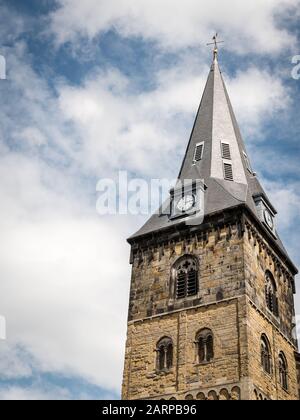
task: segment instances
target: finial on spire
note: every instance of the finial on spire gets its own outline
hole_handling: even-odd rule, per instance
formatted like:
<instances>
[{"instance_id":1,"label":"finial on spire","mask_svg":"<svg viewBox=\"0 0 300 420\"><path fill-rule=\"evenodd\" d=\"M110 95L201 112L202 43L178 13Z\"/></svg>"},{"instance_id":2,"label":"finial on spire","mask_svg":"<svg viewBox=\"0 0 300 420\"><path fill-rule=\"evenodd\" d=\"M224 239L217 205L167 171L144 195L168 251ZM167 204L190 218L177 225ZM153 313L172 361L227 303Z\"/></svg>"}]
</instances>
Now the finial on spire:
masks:
<instances>
[{"instance_id":1,"label":"finial on spire","mask_svg":"<svg viewBox=\"0 0 300 420\"><path fill-rule=\"evenodd\" d=\"M206 45L210 46L208 45L214 45L213 55L215 61L216 58L217 60L218 52L218 44L223 43L225 42L223 41L218 41L218 33L217 33L213 36L212 40L213 38L213 43L209 43Z\"/></svg>"}]
</instances>

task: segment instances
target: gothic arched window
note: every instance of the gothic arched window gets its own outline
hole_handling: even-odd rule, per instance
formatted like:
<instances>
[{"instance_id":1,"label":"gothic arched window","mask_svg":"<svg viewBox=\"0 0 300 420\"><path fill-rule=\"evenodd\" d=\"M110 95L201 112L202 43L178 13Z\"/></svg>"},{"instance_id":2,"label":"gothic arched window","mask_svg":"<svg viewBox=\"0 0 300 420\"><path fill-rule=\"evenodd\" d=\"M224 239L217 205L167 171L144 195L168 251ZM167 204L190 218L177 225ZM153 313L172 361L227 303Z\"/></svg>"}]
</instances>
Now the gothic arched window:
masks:
<instances>
[{"instance_id":1,"label":"gothic arched window","mask_svg":"<svg viewBox=\"0 0 300 420\"><path fill-rule=\"evenodd\" d=\"M261 363L263 368L266 373L271 374L272 372L272 363L271 350L269 342L266 336L264 335L262 335L261 340Z\"/></svg>"},{"instance_id":2,"label":"gothic arched window","mask_svg":"<svg viewBox=\"0 0 300 420\"><path fill-rule=\"evenodd\" d=\"M279 357L279 373L280 383L283 389L288 390L288 371L286 358L283 352L280 352Z\"/></svg>"},{"instance_id":3,"label":"gothic arched window","mask_svg":"<svg viewBox=\"0 0 300 420\"><path fill-rule=\"evenodd\" d=\"M198 269L197 260L192 256L184 256L177 261L173 267L175 275L176 295L176 299L181 299L187 297L196 295L198 292Z\"/></svg>"},{"instance_id":4,"label":"gothic arched window","mask_svg":"<svg viewBox=\"0 0 300 420\"><path fill-rule=\"evenodd\" d=\"M265 277L265 291L266 303L269 310L276 316L280 315L279 314L278 306L277 289L275 280L271 272L267 270Z\"/></svg>"},{"instance_id":5,"label":"gothic arched window","mask_svg":"<svg viewBox=\"0 0 300 420\"><path fill-rule=\"evenodd\" d=\"M211 330L209 329L204 329L200 331L199 331L196 336L196 345L197 359L198 363L207 363L213 360L214 356L214 343L213 334Z\"/></svg>"},{"instance_id":6,"label":"gothic arched window","mask_svg":"<svg viewBox=\"0 0 300 420\"><path fill-rule=\"evenodd\" d=\"M156 351L157 356L156 363L156 367L157 371L166 371L172 368L173 364L173 342L171 338L167 337L162 337L157 344Z\"/></svg>"}]
</instances>

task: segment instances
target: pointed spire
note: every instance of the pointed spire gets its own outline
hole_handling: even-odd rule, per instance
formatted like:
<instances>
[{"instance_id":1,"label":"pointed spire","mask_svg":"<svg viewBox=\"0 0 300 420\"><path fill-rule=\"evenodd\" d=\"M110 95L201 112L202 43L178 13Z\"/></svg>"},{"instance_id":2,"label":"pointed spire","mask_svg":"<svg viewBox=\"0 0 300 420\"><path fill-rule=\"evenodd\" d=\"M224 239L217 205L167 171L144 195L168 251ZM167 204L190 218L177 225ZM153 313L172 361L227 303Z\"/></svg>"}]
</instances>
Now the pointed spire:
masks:
<instances>
[{"instance_id":1,"label":"pointed spire","mask_svg":"<svg viewBox=\"0 0 300 420\"><path fill-rule=\"evenodd\" d=\"M214 50L213 60L199 108L195 120L190 138L178 177L179 185L188 181L201 181L201 185L205 184L204 207L204 216L206 217L241 205L246 206L264 227L265 222L262 218L263 209L258 204L263 200L275 216L276 212L252 169L251 163L244 144L227 90L218 64L218 44L217 33L213 40ZM183 221L180 219L175 220L165 215L154 214L150 219L132 238L167 229ZM287 258L286 252L274 228L273 240L276 236L276 243ZM170 208L170 197L163 207Z\"/></svg>"},{"instance_id":2,"label":"pointed spire","mask_svg":"<svg viewBox=\"0 0 300 420\"><path fill-rule=\"evenodd\" d=\"M215 178L221 182L226 181L224 185L232 189L228 182L246 185L248 184L248 178L253 178L249 159L242 139L240 133L233 110L219 66L217 54L217 41L215 37L215 43L214 58L196 118L186 153L179 176L180 179L193 179L196 177L204 179L206 183L209 178ZM202 145L202 154L201 159L196 159L196 151L198 145Z\"/></svg>"}]
</instances>

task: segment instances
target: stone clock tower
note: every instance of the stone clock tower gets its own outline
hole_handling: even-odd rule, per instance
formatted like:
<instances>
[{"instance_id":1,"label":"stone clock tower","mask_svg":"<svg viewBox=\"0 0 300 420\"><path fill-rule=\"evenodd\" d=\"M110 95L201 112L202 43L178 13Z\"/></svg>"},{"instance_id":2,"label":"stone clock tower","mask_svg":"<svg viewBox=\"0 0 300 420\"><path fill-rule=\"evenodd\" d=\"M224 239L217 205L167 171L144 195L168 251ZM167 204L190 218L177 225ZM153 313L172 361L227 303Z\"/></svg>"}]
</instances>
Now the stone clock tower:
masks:
<instances>
[{"instance_id":1,"label":"stone clock tower","mask_svg":"<svg viewBox=\"0 0 300 420\"><path fill-rule=\"evenodd\" d=\"M130 239L132 272L126 351L122 395L123 399L208 400L298 400L297 364L299 360L295 330L294 298L296 268L290 259L276 231L276 210L266 194L252 168L221 74L215 49L214 58L176 185L164 206L159 213L152 216L146 224Z\"/></svg>"}]
</instances>

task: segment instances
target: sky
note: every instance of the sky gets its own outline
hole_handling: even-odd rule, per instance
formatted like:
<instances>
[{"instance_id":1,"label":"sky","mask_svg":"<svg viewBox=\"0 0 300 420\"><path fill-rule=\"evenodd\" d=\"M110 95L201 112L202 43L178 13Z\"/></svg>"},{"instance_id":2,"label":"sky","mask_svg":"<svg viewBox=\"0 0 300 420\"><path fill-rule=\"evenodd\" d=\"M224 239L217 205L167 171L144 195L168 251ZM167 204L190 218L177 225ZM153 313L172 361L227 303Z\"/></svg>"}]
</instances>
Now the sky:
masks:
<instances>
[{"instance_id":1,"label":"sky","mask_svg":"<svg viewBox=\"0 0 300 420\"><path fill-rule=\"evenodd\" d=\"M7 325L7 340L0 342L0 399L120 399L125 340L130 274L128 237L140 227L147 217L143 215L100 216L96 210L98 179L116 179L119 170L128 171L128 177L176 179L211 63L211 48L206 46L216 31L225 42L220 49L220 65L254 168L278 211L277 228L295 264L300 265L299 241L300 227L299 105L300 101L300 80L292 79L292 58L300 53L300 0L255 0L244 2L237 0L108 0L8 0L0 0L0 54L6 60L6 80L0 80L0 315L5 316ZM296 309L300 316L300 284Z\"/></svg>"}]
</instances>

